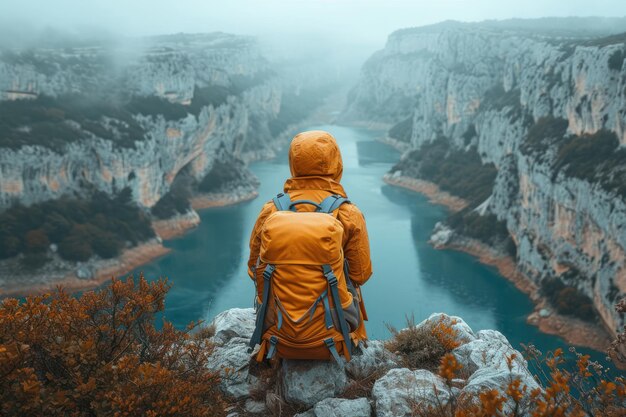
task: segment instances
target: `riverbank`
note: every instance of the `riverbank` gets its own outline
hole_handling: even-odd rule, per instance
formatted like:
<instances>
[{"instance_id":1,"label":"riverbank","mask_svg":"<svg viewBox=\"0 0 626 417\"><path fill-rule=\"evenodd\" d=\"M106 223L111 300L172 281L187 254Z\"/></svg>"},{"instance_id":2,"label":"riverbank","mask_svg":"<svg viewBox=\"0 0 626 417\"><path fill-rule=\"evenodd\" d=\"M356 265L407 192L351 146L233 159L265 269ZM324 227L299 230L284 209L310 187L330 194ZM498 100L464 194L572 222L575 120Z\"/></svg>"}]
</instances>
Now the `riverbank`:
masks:
<instances>
[{"instance_id":1,"label":"riverbank","mask_svg":"<svg viewBox=\"0 0 626 417\"><path fill-rule=\"evenodd\" d=\"M2 270L3 275L9 276L10 271L11 280L5 279L0 280L0 296L23 296L43 293L53 290L59 285L69 292L84 291L98 287L112 278L123 276L142 266L170 253L171 249L165 247L161 242L179 237L198 226L200 218L196 210L234 205L254 198L259 194L254 190L249 190L244 193L220 193L199 195L191 199L192 211L164 220L156 220L151 224L156 234L156 238L124 250L117 258L92 260L82 263L74 263L62 260L56 254L52 261L37 272L28 272L19 267L19 261L16 259L5 261Z\"/></svg>"},{"instance_id":2,"label":"riverbank","mask_svg":"<svg viewBox=\"0 0 626 417\"><path fill-rule=\"evenodd\" d=\"M511 282L522 292L528 295L534 305L534 311L527 316L527 323L536 326L544 333L559 336L570 344L590 348L604 353L611 342L611 336L604 326L567 316L558 315L550 306L548 302L540 293L538 286L527 276L518 270L515 260L511 257L477 240L464 237L452 236L455 234L451 231L445 235L450 237L444 241L429 241L437 249L451 249L467 253L477 258L481 263L495 267L502 276ZM457 212L468 206L467 201L441 190L436 184L423 180L387 174L383 178L384 182L391 185L401 187L425 195L431 203L446 206L451 212Z\"/></svg>"},{"instance_id":3,"label":"riverbank","mask_svg":"<svg viewBox=\"0 0 626 417\"><path fill-rule=\"evenodd\" d=\"M452 239L448 244L434 245L437 249L451 249L467 253L477 258L481 263L495 267L501 275L511 282L521 291L529 296L534 305L534 311L527 316L527 323L538 327L542 332L560 337L573 345L587 347L598 351L605 352L611 343L611 337L604 327L594 323L556 313L545 298L541 295L539 287L528 277L519 271L513 258L507 255L503 254L479 241L465 237Z\"/></svg>"},{"instance_id":4,"label":"riverbank","mask_svg":"<svg viewBox=\"0 0 626 417\"><path fill-rule=\"evenodd\" d=\"M470 204L466 200L441 190L436 184L423 180L397 175L386 174L383 178L384 182L390 185L401 187L425 195L431 203L446 206L450 211L457 212L467 207Z\"/></svg>"},{"instance_id":5,"label":"riverbank","mask_svg":"<svg viewBox=\"0 0 626 417\"><path fill-rule=\"evenodd\" d=\"M383 143L392 147L398 151L402 153L406 152L407 151L411 148L409 143L405 142L392 138L387 135L378 138L377 140Z\"/></svg>"},{"instance_id":6,"label":"riverbank","mask_svg":"<svg viewBox=\"0 0 626 417\"><path fill-rule=\"evenodd\" d=\"M112 259L100 259L76 264L60 260L51 261L52 265L45 266L46 270L40 272L27 274L16 272L12 277L11 282L3 282L0 288L0 296L22 296L38 294L51 291L59 286L70 292L82 291L95 288L114 277L121 276L131 272L136 268L169 253L170 249L164 247L160 239L153 239L134 247L123 250L120 256Z\"/></svg>"}]
</instances>

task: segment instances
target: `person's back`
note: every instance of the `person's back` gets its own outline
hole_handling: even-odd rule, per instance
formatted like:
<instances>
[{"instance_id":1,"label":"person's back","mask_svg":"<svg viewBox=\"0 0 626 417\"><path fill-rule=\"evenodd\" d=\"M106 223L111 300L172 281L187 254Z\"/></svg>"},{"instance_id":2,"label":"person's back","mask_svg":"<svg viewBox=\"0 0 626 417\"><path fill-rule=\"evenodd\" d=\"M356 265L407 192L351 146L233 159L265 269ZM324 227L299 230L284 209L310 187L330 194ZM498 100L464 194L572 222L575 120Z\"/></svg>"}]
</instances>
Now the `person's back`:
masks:
<instances>
[{"instance_id":1,"label":"person's back","mask_svg":"<svg viewBox=\"0 0 626 417\"><path fill-rule=\"evenodd\" d=\"M289 153L289 161L292 177L286 181L281 200L290 202L302 202L291 207L281 207L282 210L302 212L320 212L319 204L325 200L330 203L337 201L329 213L315 219L311 228L318 228L311 233L307 231L299 215L293 216L278 214L280 202L275 199L264 205L253 229L250 241L249 275L256 282L260 317L251 345L262 343L262 348L258 360L266 353L274 353L274 349L262 341L274 342L276 338L260 336L270 332L274 334L289 333L291 341L310 335L311 329L303 333L299 327L307 324L300 315L304 310L309 316L307 320L312 321L319 316L323 321L324 309L332 310L332 321L339 321L338 314L349 324L350 338L357 343L367 338L363 320L367 320L359 287L367 281L372 273L368 237L364 217L358 208L347 200L347 196L340 182L343 171L341 155L336 141L329 133L321 131L310 131L298 134L292 141ZM307 274L310 269L297 271L294 266L273 266L271 272L277 269L292 269L283 273L282 277L273 277L287 281L282 287L268 285L267 295L263 293L264 282L272 273L267 272L269 261L262 258L276 257L269 246L278 246L277 240L286 241L280 250L287 252L299 251L298 247L289 247L289 240L303 242L313 233L316 247L301 250L307 252L298 257L323 257L322 252L330 252L332 236L324 236L325 230L334 230L332 222L339 221L342 227L339 234L340 246L338 256L345 261L345 269L335 265L334 273L339 279L337 298L341 299L342 311L331 307L333 298L332 288L328 285L328 294L331 304L324 300L326 284L321 268L314 268L310 281L312 287L304 289L306 279L297 275ZM279 356L311 355L317 357L328 356L315 350L298 352L287 352L279 347ZM304 299L314 292L316 298L311 306ZM323 333L333 326L326 314L327 330L321 326L319 332ZM286 326L284 315L293 323L293 327ZM291 221L287 228L279 229L280 225ZM339 332L343 323L339 322L334 331ZM298 302L302 304L293 313L292 305L297 306ZM306 259L300 262L311 264L315 261ZM286 264L294 264L292 260L282 260ZM290 305L289 297L296 298ZM263 306L264 295L268 300Z\"/></svg>"}]
</instances>

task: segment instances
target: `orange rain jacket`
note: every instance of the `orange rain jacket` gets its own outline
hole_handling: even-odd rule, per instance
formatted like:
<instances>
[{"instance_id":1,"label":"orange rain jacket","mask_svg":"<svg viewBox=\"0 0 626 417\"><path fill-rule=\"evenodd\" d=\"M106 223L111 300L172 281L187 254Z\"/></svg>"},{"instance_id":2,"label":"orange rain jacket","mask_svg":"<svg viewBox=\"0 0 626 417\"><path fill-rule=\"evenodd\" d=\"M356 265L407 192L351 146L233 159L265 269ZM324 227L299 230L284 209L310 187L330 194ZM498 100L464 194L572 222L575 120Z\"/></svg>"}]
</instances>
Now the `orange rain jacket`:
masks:
<instances>
[{"instance_id":1,"label":"orange rain jacket","mask_svg":"<svg viewBox=\"0 0 626 417\"><path fill-rule=\"evenodd\" d=\"M305 199L320 202L329 195L336 194L347 197L346 193L340 183L343 172L343 164L339 148L335 139L330 133L323 131L308 131L296 135L291 143L289 153L289 164L292 177L285 182L284 191L289 194L292 201ZM348 262L350 277L360 295L360 286L366 283L372 274L372 269L368 236L364 216L355 204L343 204L337 211L337 218L342 224L344 228L343 243L344 257ZM263 206L250 237L250 255L248 263L248 275L255 280L254 270L259 256L261 242L261 233L264 223L268 216L276 211L274 203L270 201ZM362 322L356 333L359 339L366 339L365 327ZM307 205L298 205L297 211L313 211L315 207ZM360 299L361 318L368 320L361 296Z\"/></svg>"}]
</instances>

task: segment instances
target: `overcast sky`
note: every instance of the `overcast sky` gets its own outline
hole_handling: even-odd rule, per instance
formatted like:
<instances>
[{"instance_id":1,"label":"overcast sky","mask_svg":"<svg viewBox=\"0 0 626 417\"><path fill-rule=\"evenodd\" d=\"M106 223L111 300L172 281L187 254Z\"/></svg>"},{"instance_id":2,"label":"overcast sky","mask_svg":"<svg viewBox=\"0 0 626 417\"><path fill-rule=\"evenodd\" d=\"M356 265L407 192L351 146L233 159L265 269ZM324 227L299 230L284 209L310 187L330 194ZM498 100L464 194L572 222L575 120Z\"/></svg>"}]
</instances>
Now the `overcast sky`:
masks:
<instances>
[{"instance_id":1,"label":"overcast sky","mask_svg":"<svg viewBox=\"0 0 626 417\"><path fill-rule=\"evenodd\" d=\"M184 32L209 32L217 30L241 34L264 35L289 34L323 34L340 37L346 41L359 41L363 43L383 45L388 34L399 28L423 25L449 19L468 21L517 17L524 18L551 16L626 16L626 0L372 0L0 0L0 27L17 27L19 32L28 32L47 27L69 30L102 30L129 36Z\"/></svg>"}]
</instances>

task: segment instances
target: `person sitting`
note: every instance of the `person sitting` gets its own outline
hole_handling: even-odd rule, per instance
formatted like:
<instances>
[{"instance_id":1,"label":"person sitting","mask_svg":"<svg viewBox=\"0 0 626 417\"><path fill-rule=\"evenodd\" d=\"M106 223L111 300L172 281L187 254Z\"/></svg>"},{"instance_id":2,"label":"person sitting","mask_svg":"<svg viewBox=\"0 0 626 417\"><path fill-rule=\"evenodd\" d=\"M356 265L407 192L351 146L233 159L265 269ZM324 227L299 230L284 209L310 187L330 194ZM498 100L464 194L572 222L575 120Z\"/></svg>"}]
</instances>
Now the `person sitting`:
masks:
<instances>
[{"instance_id":1,"label":"person sitting","mask_svg":"<svg viewBox=\"0 0 626 417\"><path fill-rule=\"evenodd\" d=\"M331 359L339 360L342 354L349 361L354 350L368 339L364 323L367 318L361 290L372 274L368 235L364 216L357 206L348 200L346 192L340 183L343 172L343 164L339 147L334 137L326 131L309 131L300 133L293 138L289 151L290 178L285 183L283 192L263 206L251 234L248 273L256 286L256 301L257 313L256 328L250 342L251 349L260 344L256 359L261 362L264 358Z\"/></svg>"}]
</instances>

